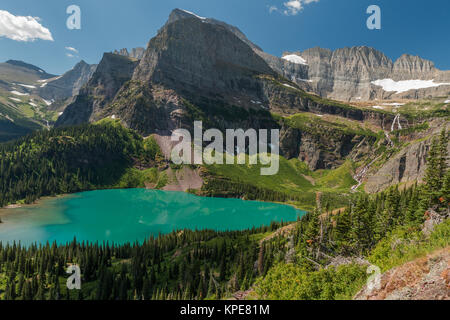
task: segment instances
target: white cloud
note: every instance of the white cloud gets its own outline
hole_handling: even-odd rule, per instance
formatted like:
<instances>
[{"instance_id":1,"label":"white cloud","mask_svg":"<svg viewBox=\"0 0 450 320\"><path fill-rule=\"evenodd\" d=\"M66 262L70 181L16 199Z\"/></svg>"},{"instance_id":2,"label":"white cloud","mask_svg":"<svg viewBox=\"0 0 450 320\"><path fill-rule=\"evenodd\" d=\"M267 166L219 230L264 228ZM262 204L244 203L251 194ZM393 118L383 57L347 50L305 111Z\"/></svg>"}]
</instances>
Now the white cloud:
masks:
<instances>
[{"instance_id":1,"label":"white cloud","mask_svg":"<svg viewBox=\"0 0 450 320\"><path fill-rule=\"evenodd\" d=\"M4 10L0 10L0 37L5 37L17 41L34 41L37 39L47 40L50 41L54 41L51 32L40 24L41 19L37 17L25 16L16 16Z\"/></svg>"},{"instance_id":2,"label":"white cloud","mask_svg":"<svg viewBox=\"0 0 450 320\"><path fill-rule=\"evenodd\" d=\"M72 47L65 47L66 50L76 53L78 53L80 52L76 49Z\"/></svg>"},{"instance_id":3,"label":"white cloud","mask_svg":"<svg viewBox=\"0 0 450 320\"><path fill-rule=\"evenodd\" d=\"M282 12L286 15L296 15L301 11L303 10L305 4L306 5L315 2L319 2L319 0L291 0L289 1L284 3L285 8L287 8Z\"/></svg>"},{"instance_id":4,"label":"white cloud","mask_svg":"<svg viewBox=\"0 0 450 320\"><path fill-rule=\"evenodd\" d=\"M65 47L65 49L69 52L66 52L66 56L70 58L78 58L78 54L79 52L76 48L68 46Z\"/></svg>"}]
</instances>

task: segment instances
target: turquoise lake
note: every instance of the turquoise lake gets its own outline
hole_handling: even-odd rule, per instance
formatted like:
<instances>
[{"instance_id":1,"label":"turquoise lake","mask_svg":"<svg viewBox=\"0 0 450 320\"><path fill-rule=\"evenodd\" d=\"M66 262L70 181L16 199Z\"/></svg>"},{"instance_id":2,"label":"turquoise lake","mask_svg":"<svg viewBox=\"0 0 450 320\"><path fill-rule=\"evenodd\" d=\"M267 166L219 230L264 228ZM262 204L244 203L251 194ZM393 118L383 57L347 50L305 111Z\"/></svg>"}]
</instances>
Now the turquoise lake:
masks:
<instances>
[{"instance_id":1,"label":"turquoise lake","mask_svg":"<svg viewBox=\"0 0 450 320\"><path fill-rule=\"evenodd\" d=\"M240 230L269 224L273 221L293 221L305 213L290 206L271 203L231 199L199 197L188 193L140 189L119 189L84 192L68 196L41 200L39 204L20 208L0 210L0 216L4 223L0 223L0 242L19 241L23 244L28 245L35 242L42 243L55 241L60 244L72 241L75 237L80 241L100 242L107 241L119 244L137 241L141 242L150 236L182 229Z\"/></svg>"}]
</instances>

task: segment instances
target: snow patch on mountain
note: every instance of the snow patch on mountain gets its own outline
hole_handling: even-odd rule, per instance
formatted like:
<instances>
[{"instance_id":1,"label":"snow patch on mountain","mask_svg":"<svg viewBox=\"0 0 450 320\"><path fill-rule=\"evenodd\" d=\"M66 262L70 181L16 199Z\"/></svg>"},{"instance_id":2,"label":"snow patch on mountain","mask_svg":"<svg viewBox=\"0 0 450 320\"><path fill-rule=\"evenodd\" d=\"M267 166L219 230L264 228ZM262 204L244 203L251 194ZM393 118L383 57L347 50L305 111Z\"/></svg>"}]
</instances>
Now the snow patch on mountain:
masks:
<instances>
[{"instance_id":1,"label":"snow patch on mountain","mask_svg":"<svg viewBox=\"0 0 450 320\"><path fill-rule=\"evenodd\" d=\"M42 99L47 106L49 106L55 101L53 100L49 101L44 99Z\"/></svg>"},{"instance_id":2,"label":"snow patch on mountain","mask_svg":"<svg viewBox=\"0 0 450 320\"><path fill-rule=\"evenodd\" d=\"M415 90L429 88L436 87L444 85L450 85L450 83L435 83L434 80L413 80L395 81L391 79L383 79L370 82L376 86L382 87L384 91L391 92L401 93L406 92L411 90Z\"/></svg>"},{"instance_id":3,"label":"snow patch on mountain","mask_svg":"<svg viewBox=\"0 0 450 320\"><path fill-rule=\"evenodd\" d=\"M287 55L282 57L282 59L283 59L296 64L308 65L306 60L300 56L295 54L290 54L292 55Z\"/></svg>"},{"instance_id":4,"label":"snow patch on mountain","mask_svg":"<svg viewBox=\"0 0 450 320\"><path fill-rule=\"evenodd\" d=\"M179 9L182 11L189 14L194 16L202 20L206 20L206 18L204 17L199 16L196 14L192 12L182 9Z\"/></svg>"},{"instance_id":5,"label":"snow patch on mountain","mask_svg":"<svg viewBox=\"0 0 450 320\"><path fill-rule=\"evenodd\" d=\"M11 91L9 92L15 95L22 96L29 96L29 94L27 93L23 93L13 90L14 91Z\"/></svg>"},{"instance_id":6,"label":"snow patch on mountain","mask_svg":"<svg viewBox=\"0 0 450 320\"><path fill-rule=\"evenodd\" d=\"M17 85L27 88L31 89L35 89L36 87L32 85L20 84L21 83L17 84Z\"/></svg>"},{"instance_id":7,"label":"snow patch on mountain","mask_svg":"<svg viewBox=\"0 0 450 320\"><path fill-rule=\"evenodd\" d=\"M6 114L4 114L0 113L0 117L4 117L5 118L11 122L13 122L15 121Z\"/></svg>"}]
</instances>

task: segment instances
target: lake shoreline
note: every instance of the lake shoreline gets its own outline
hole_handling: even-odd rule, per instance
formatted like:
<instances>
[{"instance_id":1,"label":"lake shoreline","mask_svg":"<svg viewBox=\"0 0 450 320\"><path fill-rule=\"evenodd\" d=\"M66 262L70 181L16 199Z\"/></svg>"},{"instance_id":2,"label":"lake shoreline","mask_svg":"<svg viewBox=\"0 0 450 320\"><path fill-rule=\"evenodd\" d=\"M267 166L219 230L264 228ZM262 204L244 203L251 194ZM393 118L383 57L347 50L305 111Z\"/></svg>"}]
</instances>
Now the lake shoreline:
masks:
<instances>
[{"instance_id":1,"label":"lake shoreline","mask_svg":"<svg viewBox=\"0 0 450 320\"><path fill-rule=\"evenodd\" d=\"M27 207L31 207L34 206L39 205L40 202L44 200L53 199L71 196L84 192L100 191L101 190L134 189L157 190L167 192L180 192L193 195L200 197L207 198L219 198L226 199L228 198L222 197L210 197L193 193L186 191L164 190L156 189L145 187L134 187L132 188L110 188L89 190L79 191L74 193L70 193L60 194L53 196L45 196L38 199L31 204L19 204L21 203L10 204L4 207L0 207L0 217L7 215L6 211ZM232 197L228 199L235 199L244 201L257 202L271 203L284 205L293 207L294 209L302 211L309 212L309 210L300 207L292 203L287 203L274 201L260 200L252 200L244 199L237 197ZM3 215L2 213L5 209L5 213Z\"/></svg>"},{"instance_id":2,"label":"lake shoreline","mask_svg":"<svg viewBox=\"0 0 450 320\"><path fill-rule=\"evenodd\" d=\"M32 203L30 204L11 204L0 208L0 217L5 217L9 215L13 215L15 210L15 209L19 209L28 208L40 205L43 201L55 199L68 197L76 195L76 193L70 193L68 194L62 194L54 196L45 196L38 199ZM2 222L5 223L5 221Z\"/></svg>"},{"instance_id":3,"label":"lake shoreline","mask_svg":"<svg viewBox=\"0 0 450 320\"><path fill-rule=\"evenodd\" d=\"M113 189L86 191L78 194L62 195L55 197L44 197L32 204L0 210L0 216L4 217L5 224L0 225L1 241L21 241L25 243L51 241L57 240L60 244L69 241L75 237L84 241L94 242L111 241L123 243L142 241L153 235L170 233L174 230L198 230L237 231L270 225L274 222L279 223L294 222L307 212L297 209L291 205L269 202L243 200L238 198L218 198L198 196L191 193L176 191L152 190L141 188L131 188L129 189Z\"/></svg>"}]
</instances>

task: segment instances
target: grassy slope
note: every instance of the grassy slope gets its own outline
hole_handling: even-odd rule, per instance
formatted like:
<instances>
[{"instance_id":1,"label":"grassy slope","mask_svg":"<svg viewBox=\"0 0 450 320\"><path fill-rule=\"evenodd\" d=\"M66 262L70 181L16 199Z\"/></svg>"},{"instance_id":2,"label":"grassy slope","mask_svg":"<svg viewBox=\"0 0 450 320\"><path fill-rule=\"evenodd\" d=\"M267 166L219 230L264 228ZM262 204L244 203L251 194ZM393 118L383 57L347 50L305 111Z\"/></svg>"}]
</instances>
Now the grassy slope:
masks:
<instances>
[{"instance_id":1,"label":"grassy slope","mask_svg":"<svg viewBox=\"0 0 450 320\"><path fill-rule=\"evenodd\" d=\"M27 118L21 111L19 107L11 107L10 105L4 104L0 102L0 142L11 140L32 132L32 131L37 130L42 128L41 124L32 119Z\"/></svg>"},{"instance_id":2,"label":"grassy slope","mask_svg":"<svg viewBox=\"0 0 450 320\"><path fill-rule=\"evenodd\" d=\"M5 86L0 86L0 111L4 116L0 115L0 121L6 120L11 123L3 125L3 130L0 130L0 141L4 141L13 139L43 127L47 121L52 122L57 118L58 114L56 111L50 110L46 103L39 97L35 95L16 95L8 91L16 89L22 92L26 89L18 84L22 84L37 87L43 84L37 81L43 79L40 73L20 67L10 65L5 63L0 63L0 70L1 80ZM12 121L6 119L5 114L14 121L15 125L11 125ZM17 129L17 126L21 128L25 128L25 130Z\"/></svg>"},{"instance_id":3,"label":"grassy slope","mask_svg":"<svg viewBox=\"0 0 450 320\"><path fill-rule=\"evenodd\" d=\"M261 164L253 165L248 164L244 165L210 165L206 166L207 170L212 174L216 176L225 177L235 181L245 182L261 188L268 188L275 191L291 193L301 193L307 191L336 191L347 192L356 182L352 177L353 165L349 160L336 170L319 170L314 172L310 170L305 163L295 159L288 160L280 155L280 165L279 172L273 176L262 176L259 170L263 167Z\"/></svg>"},{"instance_id":4,"label":"grassy slope","mask_svg":"<svg viewBox=\"0 0 450 320\"><path fill-rule=\"evenodd\" d=\"M355 135L372 136L376 136L378 135L362 122L348 119L341 117L327 115L325 116L319 116L315 114L307 113L303 113L283 118L286 120L286 124L291 127L313 133L320 133L324 129L341 134Z\"/></svg>"},{"instance_id":5,"label":"grassy slope","mask_svg":"<svg viewBox=\"0 0 450 320\"><path fill-rule=\"evenodd\" d=\"M365 285L368 276L366 272L367 266L360 266L355 264L343 265L336 268L330 268L312 272L304 270L299 265L281 263L271 268L265 278L259 278L256 283L254 293L249 298L280 300L278 299L296 300L325 299L350 300ZM370 263L379 267L384 272L398 266L446 247L450 246L450 220L448 219L436 228L428 238L419 230L404 226L398 228L380 242L372 251L368 258Z\"/></svg>"},{"instance_id":6,"label":"grassy slope","mask_svg":"<svg viewBox=\"0 0 450 320\"><path fill-rule=\"evenodd\" d=\"M311 171L305 163L295 159L288 160L280 156L280 164L279 171L276 175L270 176L264 176L260 174L261 164L253 165L245 164L247 165L210 165L206 166L207 172L214 178L222 178L256 187L293 195L303 200L293 203L301 209L312 210L316 202L316 193L319 192L325 193L327 200L335 199L331 205L333 207L339 207L342 205L341 201L337 201L338 195L350 192L350 188L357 183L352 177L354 166L351 161L347 161L340 167L334 170L325 170Z\"/></svg>"}]
</instances>

